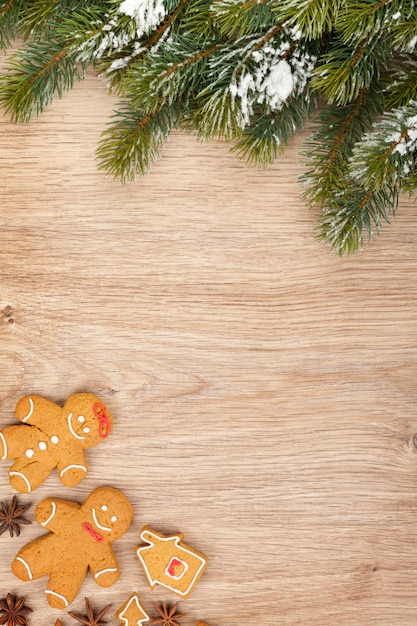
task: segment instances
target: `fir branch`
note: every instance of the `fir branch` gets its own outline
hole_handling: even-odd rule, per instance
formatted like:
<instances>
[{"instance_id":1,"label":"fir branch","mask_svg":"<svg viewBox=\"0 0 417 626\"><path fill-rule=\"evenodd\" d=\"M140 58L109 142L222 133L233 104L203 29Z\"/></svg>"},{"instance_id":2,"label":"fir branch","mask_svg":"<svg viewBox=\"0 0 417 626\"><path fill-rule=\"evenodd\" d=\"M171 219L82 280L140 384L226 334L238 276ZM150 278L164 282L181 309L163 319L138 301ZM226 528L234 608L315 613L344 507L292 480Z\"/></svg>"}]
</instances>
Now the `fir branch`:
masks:
<instances>
[{"instance_id":1,"label":"fir branch","mask_svg":"<svg viewBox=\"0 0 417 626\"><path fill-rule=\"evenodd\" d=\"M197 129L197 133L200 138L208 139L216 137L228 141L235 139L241 136L246 123L240 106L229 90L217 89L210 96L200 108L198 108L193 117L193 126Z\"/></svg>"},{"instance_id":2,"label":"fir branch","mask_svg":"<svg viewBox=\"0 0 417 626\"><path fill-rule=\"evenodd\" d=\"M355 100L363 89L367 89L379 80L382 72L387 68L388 62L392 55L392 51L382 35L378 38L368 38L362 41L356 49L352 49L336 39L333 43L329 51L322 56L313 73L312 86L316 89L328 100L329 104L336 104L340 106L344 106Z\"/></svg>"},{"instance_id":3,"label":"fir branch","mask_svg":"<svg viewBox=\"0 0 417 626\"><path fill-rule=\"evenodd\" d=\"M239 1L231 0L221 0L212 3L212 12L213 18L222 35L236 39L247 35L256 34L266 30L270 30L271 25L276 19L273 14L272 9L276 3L269 0L243 0Z\"/></svg>"},{"instance_id":4,"label":"fir branch","mask_svg":"<svg viewBox=\"0 0 417 626\"><path fill-rule=\"evenodd\" d=\"M53 34L57 23L72 15L73 12L84 6L83 0L32 0L28 9L22 15L19 27L19 30L25 40L37 34L44 38L51 24Z\"/></svg>"},{"instance_id":5,"label":"fir branch","mask_svg":"<svg viewBox=\"0 0 417 626\"><path fill-rule=\"evenodd\" d=\"M402 107L384 115L380 121L376 124L372 132L365 134L361 141L356 144L350 162L350 172L352 177L367 190L375 190L380 191L387 187L391 189L400 184L414 166L417 158L417 102L414 106Z\"/></svg>"},{"instance_id":6,"label":"fir branch","mask_svg":"<svg viewBox=\"0 0 417 626\"><path fill-rule=\"evenodd\" d=\"M28 2L24 0L4 0L0 4L0 50L5 50L11 45L15 38L16 38L20 22L22 16L28 7Z\"/></svg>"},{"instance_id":7,"label":"fir branch","mask_svg":"<svg viewBox=\"0 0 417 626\"><path fill-rule=\"evenodd\" d=\"M11 57L7 67L8 72L0 76L0 103L11 116L12 120L16 122L22 121L27 123L33 114L39 115L52 100L55 92L61 97L63 92L72 88L75 78L79 80L84 77L84 68L77 65L74 57L72 45L58 39L52 40L48 39L44 41L36 40L29 42L26 47Z\"/></svg>"},{"instance_id":8,"label":"fir branch","mask_svg":"<svg viewBox=\"0 0 417 626\"><path fill-rule=\"evenodd\" d=\"M415 51L417 43L417 6L413 0L408 4L412 5L407 12L404 8L405 18L396 20L391 29L392 45L394 48L402 52L407 52L412 53Z\"/></svg>"},{"instance_id":9,"label":"fir branch","mask_svg":"<svg viewBox=\"0 0 417 626\"><path fill-rule=\"evenodd\" d=\"M233 150L248 162L262 166L272 162L315 109L314 90L325 98L317 127L306 148L308 170L303 178L308 187L303 197L312 205L319 208L320 234L339 254L355 251L395 213L399 191L417 189L415 102L417 98L417 4L416 0L147 0L89 0L0 0L0 47L8 46L17 34L26 40L25 47L12 56L0 80L0 102L11 114L13 121L28 120L33 113L40 113L56 94L71 88L75 80L83 77L88 63L101 71L110 89L117 89L124 99L101 140L97 153L102 168L125 182L145 173L156 160L173 127L188 128L204 138L218 137L236 141Z\"/></svg>"},{"instance_id":10,"label":"fir branch","mask_svg":"<svg viewBox=\"0 0 417 626\"><path fill-rule=\"evenodd\" d=\"M217 43L196 52L196 47L192 38L183 37L174 42L161 43L157 51L148 53L139 61L133 64L128 75L132 78L125 92L131 102L133 108L142 110L147 113L153 113L165 105L172 106L176 101L186 103L204 71L207 59L221 45Z\"/></svg>"},{"instance_id":11,"label":"fir branch","mask_svg":"<svg viewBox=\"0 0 417 626\"><path fill-rule=\"evenodd\" d=\"M417 60L409 56L405 56L397 61L397 71L392 74L390 83L387 89L385 97L386 106L387 110L407 105L413 101L417 101Z\"/></svg>"},{"instance_id":12,"label":"fir branch","mask_svg":"<svg viewBox=\"0 0 417 626\"><path fill-rule=\"evenodd\" d=\"M316 108L316 99L308 90L291 100L279 111L274 114L261 114L256 117L251 125L245 128L243 135L232 148L232 152L236 153L241 158L245 159L248 164L264 167L273 163L279 153L283 153L290 140L304 128L305 122L309 118Z\"/></svg>"},{"instance_id":13,"label":"fir branch","mask_svg":"<svg viewBox=\"0 0 417 626\"><path fill-rule=\"evenodd\" d=\"M195 115L195 124L201 136L208 138L216 136L229 140L240 137L244 128L250 124L255 110L268 114L282 109L290 97L299 95L304 89L313 68L315 60L299 41L292 39L292 32L281 25L276 25L266 33L255 38L249 37L242 38L230 45L224 44L209 61L206 86L197 96L197 100L202 102L201 110ZM218 110L220 106L224 107L223 111Z\"/></svg>"},{"instance_id":14,"label":"fir branch","mask_svg":"<svg viewBox=\"0 0 417 626\"><path fill-rule=\"evenodd\" d=\"M108 129L103 132L97 151L97 155L99 162L99 168L120 179L124 183L134 181L137 174L144 176L151 168L160 155L161 151L180 115L180 110L178 106L164 106L159 110L151 114L145 114L140 110L135 110L129 101L125 101L116 112Z\"/></svg>"},{"instance_id":15,"label":"fir branch","mask_svg":"<svg viewBox=\"0 0 417 626\"><path fill-rule=\"evenodd\" d=\"M310 169L300 177L300 181L308 187L302 197L312 206L324 207L334 196L339 194L349 187L350 181L345 179L354 146L361 138L365 132L371 130L374 118L383 112L383 97L378 89L369 91L362 89L355 101L345 107L336 107L323 109L319 116L314 134L305 142L306 149L303 154L307 159L306 166Z\"/></svg>"},{"instance_id":16,"label":"fir branch","mask_svg":"<svg viewBox=\"0 0 417 626\"><path fill-rule=\"evenodd\" d=\"M401 182L401 187L402 191L407 192L411 195L416 193L417 187L417 160L416 158L412 164L411 164L409 173L407 175Z\"/></svg>"},{"instance_id":17,"label":"fir branch","mask_svg":"<svg viewBox=\"0 0 417 626\"><path fill-rule=\"evenodd\" d=\"M149 52L158 47L160 43L168 34L189 3L188 0L181 0L174 9L149 36L146 36L141 39L137 39L135 35L131 36L129 41L122 46L115 50L108 50L105 57L100 53L99 57L95 64L101 71L107 82L110 91L121 93L126 97L129 93L130 78L133 76L132 81L133 85L136 81L136 71L140 73L141 61ZM92 60L96 53L92 49ZM103 49L103 42L99 46ZM130 71L133 67L135 71ZM100 33L103 34L103 28Z\"/></svg>"},{"instance_id":18,"label":"fir branch","mask_svg":"<svg viewBox=\"0 0 417 626\"><path fill-rule=\"evenodd\" d=\"M213 13L211 9L212 4L212 0L193 0L186 3L186 10L181 22L181 31L187 36L191 36L196 39L202 39L203 41L214 40L218 35L218 30L213 17Z\"/></svg>"},{"instance_id":19,"label":"fir branch","mask_svg":"<svg viewBox=\"0 0 417 626\"><path fill-rule=\"evenodd\" d=\"M376 36L384 32L386 36L395 22L395 16L399 14L399 10L402 4L402 0L346 0L344 10L340 13L339 18L336 24L336 29L342 41L347 45L356 46L360 45L362 41L371 39Z\"/></svg>"},{"instance_id":20,"label":"fir branch","mask_svg":"<svg viewBox=\"0 0 417 626\"><path fill-rule=\"evenodd\" d=\"M151 50L152 48L172 26L189 3L189 0L181 0L172 12L168 14L161 24L156 28L149 40L146 44L146 47Z\"/></svg>"},{"instance_id":21,"label":"fir branch","mask_svg":"<svg viewBox=\"0 0 417 626\"><path fill-rule=\"evenodd\" d=\"M133 14L132 16L121 13L120 3L114 5L114 9L101 18L93 21L94 28L89 37L81 41L82 32L76 32L79 40L80 59L93 64L101 71L107 82L110 91L114 91L126 96L129 81L128 72L129 68L160 43L169 33L182 16L186 8L193 3L185 0L167 0L164 5L165 11L164 16L158 13L161 19L156 25L154 31L147 23L138 23L139 15Z\"/></svg>"},{"instance_id":22,"label":"fir branch","mask_svg":"<svg viewBox=\"0 0 417 626\"><path fill-rule=\"evenodd\" d=\"M372 239L374 232L379 233L382 227L383 222L389 223L389 215L395 215L398 202L397 188L378 191L366 191L359 187L355 187L352 180L350 185L342 192L333 195L320 216L320 224L317 230L317 237L326 242L340 257L345 254L352 255L364 246L364 229L368 236L367 241Z\"/></svg>"},{"instance_id":23,"label":"fir branch","mask_svg":"<svg viewBox=\"0 0 417 626\"><path fill-rule=\"evenodd\" d=\"M287 23L302 33L305 38L311 40L320 38L331 32L335 24L338 20L340 14L345 7L346 0L289 0L286 2L277 2L273 10L278 21Z\"/></svg>"}]
</instances>

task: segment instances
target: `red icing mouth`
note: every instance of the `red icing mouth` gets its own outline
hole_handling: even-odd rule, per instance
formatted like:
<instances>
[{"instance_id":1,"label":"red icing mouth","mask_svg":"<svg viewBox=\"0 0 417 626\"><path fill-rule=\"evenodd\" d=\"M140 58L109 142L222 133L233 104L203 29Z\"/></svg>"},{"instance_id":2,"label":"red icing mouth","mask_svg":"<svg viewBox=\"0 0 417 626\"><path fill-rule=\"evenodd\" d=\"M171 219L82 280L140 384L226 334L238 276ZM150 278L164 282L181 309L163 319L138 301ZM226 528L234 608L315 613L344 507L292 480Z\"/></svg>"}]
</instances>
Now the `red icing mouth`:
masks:
<instances>
[{"instance_id":1,"label":"red icing mouth","mask_svg":"<svg viewBox=\"0 0 417 626\"><path fill-rule=\"evenodd\" d=\"M96 532L88 522L84 522L82 525L83 529L89 533L98 543L100 543L104 541L104 539L100 534Z\"/></svg>"},{"instance_id":2,"label":"red icing mouth","mask_svg":"<svg viewBox=\"0 0 417 626\"><path fill-rule=\"evenodd\" d=\"M98 402L93 405L93 412L95 416L100 421L99 430L99 436L102 438L106 438L110 433L111 428L110 421L107 415L106 410L103 404Z\"/></svg>"}]
</instances>

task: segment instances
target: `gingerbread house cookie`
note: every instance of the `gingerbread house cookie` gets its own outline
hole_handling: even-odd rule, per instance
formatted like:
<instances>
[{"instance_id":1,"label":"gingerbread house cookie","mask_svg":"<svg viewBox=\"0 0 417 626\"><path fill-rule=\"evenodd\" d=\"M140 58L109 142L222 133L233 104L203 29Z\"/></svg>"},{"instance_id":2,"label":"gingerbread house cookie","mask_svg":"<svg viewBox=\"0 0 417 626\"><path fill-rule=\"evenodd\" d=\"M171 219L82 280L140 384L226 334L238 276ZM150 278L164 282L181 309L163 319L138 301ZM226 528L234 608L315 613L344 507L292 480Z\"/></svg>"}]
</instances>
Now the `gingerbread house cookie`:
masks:
<instances>
[{"instance_id":1,"label":"gingerbread house cookie","mask_svg":"<svg viewBox=\"0 0 417 626\"><path fill-rule=\"evenodd\" d=\"M140 539L147 545L136 547L136 553L142 565L151 588L160 584L183 598L187 598L190 594L206 568L208 559L202 554L184 543L182 533L166 536L146 526L140 532Z\"/></svg>"}]
</instances>

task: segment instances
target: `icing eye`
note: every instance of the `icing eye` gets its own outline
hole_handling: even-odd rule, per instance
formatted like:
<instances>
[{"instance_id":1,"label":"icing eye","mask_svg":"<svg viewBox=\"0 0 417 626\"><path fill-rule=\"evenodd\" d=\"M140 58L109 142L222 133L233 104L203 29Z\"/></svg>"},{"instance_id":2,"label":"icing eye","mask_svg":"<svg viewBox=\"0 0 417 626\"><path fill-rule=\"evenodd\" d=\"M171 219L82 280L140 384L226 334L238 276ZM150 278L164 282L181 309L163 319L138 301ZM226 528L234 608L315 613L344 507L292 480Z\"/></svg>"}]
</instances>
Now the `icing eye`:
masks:
<instances>
[{"instance_id":1,"label":"icing eye","mask_svg":"<svg viewBox=\"0 0 417 626\"><path fill-rule=\"evenodd\" d=\"M81 415L77 418L77 421L80 423L84 423L85 421L85 417Z\"/></svg>"},{"instance_id":2,"label":"icing eye","mask_svg":"<svg viewBox=\"0 0 417 626\"><path fill-rule=\"evenodd\" d=\"M105 512L106 511L108 510L108 506L106 505L102 505L101 508L101 510Z\"/></svg>"},{"instance_id":3,"label":"icing eye","mask_svg":"<svg viewBox=\"0 0 417 626\"><path fill-rule=\"evenodd\" d=\"M117 520L117 516L112 516L111 518L111 522L115 523Z\"/></svg>"},{"instance_id":4,"label":"icing eye","mask_svg":"<svg viewBox=\"0 0 417 626\"><path fill-rule=\"evenodd\" d=\"M84 433L88 434L90 432L90 428L89 427L85 427L83 430Z\"/></svg>"}]
</instances>

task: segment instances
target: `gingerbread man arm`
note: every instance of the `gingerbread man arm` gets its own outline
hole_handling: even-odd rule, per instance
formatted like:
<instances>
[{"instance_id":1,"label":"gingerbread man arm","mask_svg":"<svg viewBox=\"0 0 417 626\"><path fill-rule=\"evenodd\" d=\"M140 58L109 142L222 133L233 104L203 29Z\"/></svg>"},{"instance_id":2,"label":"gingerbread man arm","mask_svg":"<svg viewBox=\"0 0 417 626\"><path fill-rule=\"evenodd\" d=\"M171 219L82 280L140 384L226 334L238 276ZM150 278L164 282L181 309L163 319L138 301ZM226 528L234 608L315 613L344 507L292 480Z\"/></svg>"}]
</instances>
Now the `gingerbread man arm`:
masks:
<instances>
[{"instance_id":1,"label":"gingerbread man arm","mask_svg":"<svg viewBox=\"0 0 417 626\"><path fill-rule=\"evenodd\" d=\"M102 587L108 587L114 584L118 580L120 573L116 557L111 546L107 542L107 544L102 545L102 549L97 554L92 556L89 562L89 566L92 574L97 584Z\"/></svg>"},{"instance_id":2,"label":"gingerbread man arm","mask_svg":"<svg viewBox=\"0 0 417 626\"><path fill-rule=\"evenodd\" d=\"M49 400L39 396L33 395L21 398L17 403L15 411L18 420L28 424L34 425L42 429L45 423L47 423L51 416L56 414L57 410L60 411L61 407Z\"/></svg>"},{"instance_id":3,"label":"gingerbread man arm","mask_svg":"<svg viewBox=\"0 0 417 626\"><path fill-rule=\"evenodd\" d=\"M80 509L80 505L77 503L58 499L48 498L41 501L37 506L35 512L36 519L39 524L51 532L56 532L62 529L67 524L73 525L74 513Z\"/></svg>"},{"instance_id":4,"label":"gingerbread man arm","mask_svg":"<svg viewBox=\"0 0 417 626\"><path fill-rule=\"evenodd\" d=\"M63 450L57 464L58 475L61 481L65 486L70 487L76 486L86 475L88 471L88 467L83 450L81 446L77 446L68 451Z\"/></svg>"}]
</instances>

